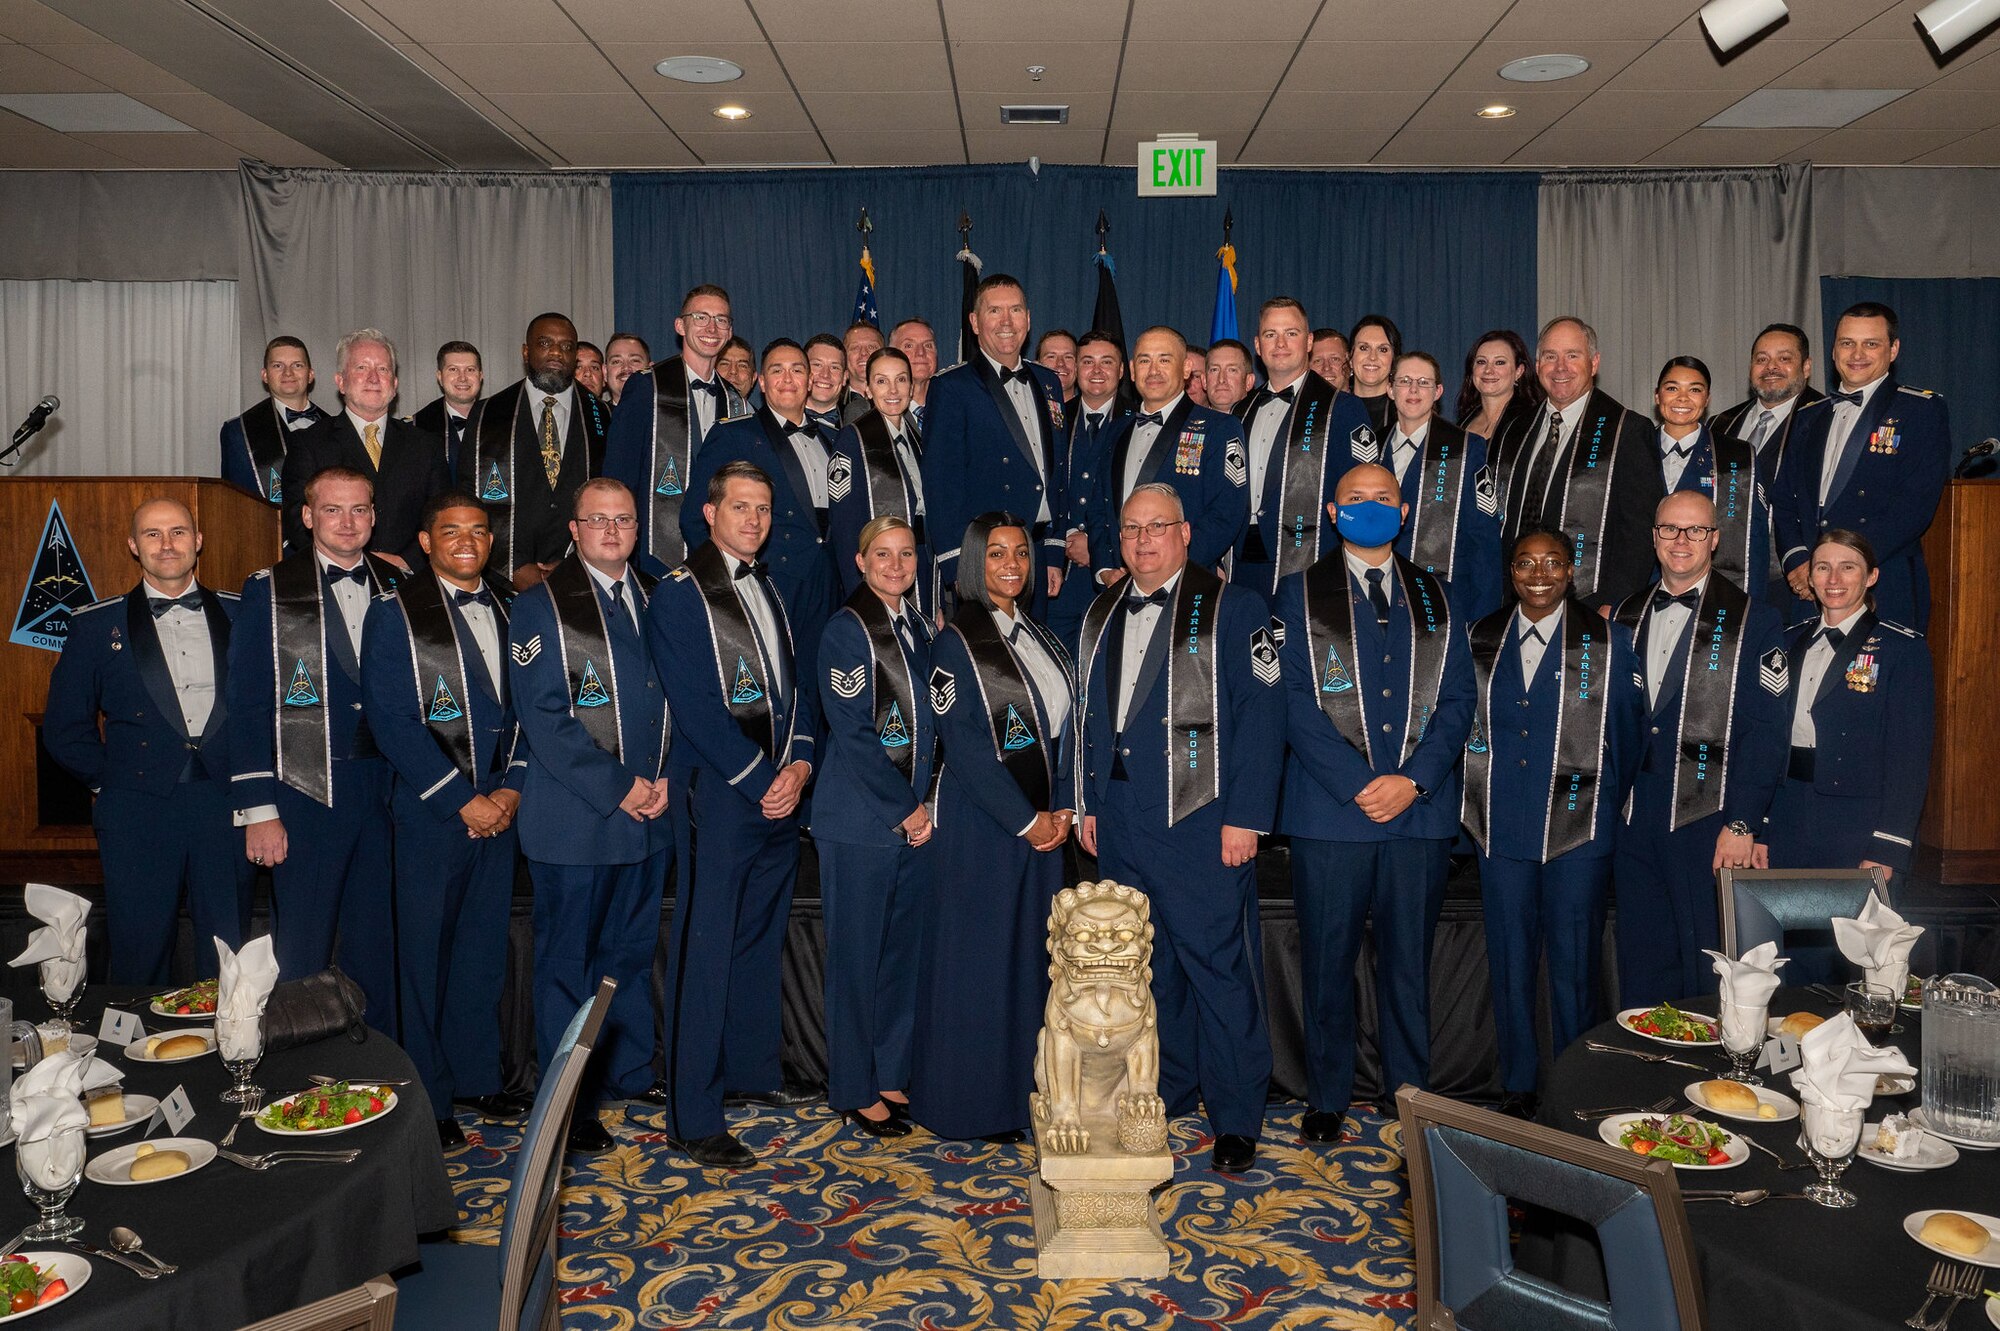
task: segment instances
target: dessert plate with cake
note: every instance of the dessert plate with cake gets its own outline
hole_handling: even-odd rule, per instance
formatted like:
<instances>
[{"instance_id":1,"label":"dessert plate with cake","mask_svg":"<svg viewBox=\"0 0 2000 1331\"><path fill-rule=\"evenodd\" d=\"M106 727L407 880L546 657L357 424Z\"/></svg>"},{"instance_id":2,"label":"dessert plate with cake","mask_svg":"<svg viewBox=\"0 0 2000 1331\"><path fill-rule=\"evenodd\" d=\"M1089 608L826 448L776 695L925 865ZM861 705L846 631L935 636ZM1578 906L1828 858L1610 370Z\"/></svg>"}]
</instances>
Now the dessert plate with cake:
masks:
<instances>
[{"instance_id":1,"label":"dessert plate with cake","mask_svg":"<svg viewBox=\"0 0 2000 1331\"><path fill-rule=\"evenodd\" d=\"M1865 1125L1856 1154L1861 1158L1881 1167L1904 1172L1923 1172L1946 1167L1957 1162L1960 1153L1954 1146L1911 1123L1902 1115L1888 1115L1882 1121Z\"/></svg>"},{"instance_id":2,"label":"dessert plate with cake","mask_svg":"<svg viewBox=\"0 0 2000 1331\"><path fill-rule=\"evenodd\" d=\"M85 1097L85 1103L91 1119L86 1134L91 1137L104 1137L120 1133L146 1121L158 1108L158 1100L153 1097L125 1091L113 1086L101 1093Z\"/></svg>"},{"instance_id":3,"label":"dessert plate with cake","mask_svg":"<svg viewBox=\"0 0 2000 1331\"><path fill-rule=\"evenodd\" d=\"M113 1149L91 1159L85 1170L86 1177L95 1182L113 1186L130 1186L163 1181L199 1170L216 1159L217 1147L207 1140L190 1138L166 1138L150 1142L141 1142Z\"/></svg>"},{"instance_id":4,"label":"dessert plate with cake","mask_svg":"<svg viewBox=\"0 0 2000 1331\"><path fill-rule=\"evenodd\" d=\"M1723 1116L1750 1121L1786 1121L1799 1118L1800 1110L1797 1102L1777 1091L1761 1087L1753 1087L1722 1078L1687 1084L1682 1094L1697 1106Z\"/></svg>"}]
</instances>

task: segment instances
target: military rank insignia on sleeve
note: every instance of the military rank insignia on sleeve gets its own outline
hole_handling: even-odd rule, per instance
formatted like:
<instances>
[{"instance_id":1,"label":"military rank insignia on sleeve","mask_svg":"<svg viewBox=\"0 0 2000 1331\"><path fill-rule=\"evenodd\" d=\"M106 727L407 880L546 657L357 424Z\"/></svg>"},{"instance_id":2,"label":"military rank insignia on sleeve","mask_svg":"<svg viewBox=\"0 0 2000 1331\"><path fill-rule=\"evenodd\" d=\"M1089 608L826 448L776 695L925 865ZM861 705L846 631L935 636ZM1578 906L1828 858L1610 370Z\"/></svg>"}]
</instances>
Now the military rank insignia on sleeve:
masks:
<instances>
[{"instance_id":1,"label":"military rank insignia on sleeve","mask_svg":"<svg viewBox=\"0 0 2000 1331\"><path fill-rule=\"evenodd\" d=\"M511 657L516 664L525 667L531 664L538 656L543 649L542 637L538 634L524 642L512 644L510 648Z\"/></svg>"},{"instance_id":2,"label":"military rank insignia on sleeve","mask_svg":"<svg viewBox=\"0 0 2000 1331\"><path fill-rule=\"evenodd\" d=\"M949 712L955 701L955 675L941 667L934 667L928 681L928 691L930 702L934 712L941 715Z\"/></svg>"},{"instance_id":3,"label":"military rank insignia on sleeve","mask_svg":"<svg viewBox=\"0 0 2000 1331\"><path fill-rule=\"evenodd\" d=\"M1759 682L1766 691L1775 696L1782 696L1790 687L1789 658L1782 647L1775 647L1759 660Z\"/></svg>"},{"instance_id":4,"label":"military rank insignia on sleeve","mask_svg":"<svg viewBox=\"0 0 2000 1331\"><path fill-rule=\"evenodd\" d=\"M1244 488L1247 484L1247 466L1241 443L1236 440L1230 440L1226 446L1224 464L1225 479L1235 488Z\"/></svg>"},{"instance_id":5,"label":"military rank insignia on sleeve","mask_svg":"<svg viewBox=\"0 0 2000 1331\"><path fill-rule=\"evenodd\" d=\"M829 682L834 693L839 697L845 699L853 699L859 695L866 683L866 667L857 665L853 669L844 672L836 667L830 667Z\"/></svg>"},{"instance_id":6,"label":"military rank insignia on sleeve","mask_svg":"<svg viewBox=\"0 0 2000 1331\"><path fill-rule=\"evenodd\" d=\"M1253 674L1260 683L1269 686L1277 684L1280 677L1280 666L1277 648L1269 627L1258 627L1251 636L1251 657Z\"/></svg>"},{"instance_id":7,"label":"military rank insignia on sleeve","mask_svg":"<svg viewBox=\"0 0 2000 1331\"><path fill-rule=\"evenodd\" d=\"M1274 616L1269 620L1269 633L1274 645L1281 650L1284 646L1286 641L1286 626L1283 620Z\"/></svg>"},{"instance_id":8,"label":"military rank insignia on sleeve","mask_svg":"<svg viewBox=\"0 0 2000 1331\"><path fill-rule=\"evenodd\" d=\"M1364 424L1356 427L1350 434L1350 443L1352 455L1358 463L1374 463L1379 461L1381 454L1381 447L1371 426Z\"/></svg>"},{"instance_id":9,"label":"military rank insignia on sleeve","mask_svg":"<svg viewBox=\"0 0 2000 1331\"><path fill-rule=\"evenodd\" d=\"M1475 502L1479 511L1487 516L1497 516L1499 508L1497 484L1493 476L1491 466L1480 468L1475 478L1474 485Z\"/></svg>"},{"instance_id":10,"label":"military rank insignia on sleeve","mask_svg":"<svg viewBox=\"0 0 2000 1331\"><path fill-rule=\"evenodd\" d=\"M845 500L851 492L852 480L852 462L845 453L839 453L834 455L829 465L827 484L829 498L836 502Z\"/></svg>"}]
</instances>

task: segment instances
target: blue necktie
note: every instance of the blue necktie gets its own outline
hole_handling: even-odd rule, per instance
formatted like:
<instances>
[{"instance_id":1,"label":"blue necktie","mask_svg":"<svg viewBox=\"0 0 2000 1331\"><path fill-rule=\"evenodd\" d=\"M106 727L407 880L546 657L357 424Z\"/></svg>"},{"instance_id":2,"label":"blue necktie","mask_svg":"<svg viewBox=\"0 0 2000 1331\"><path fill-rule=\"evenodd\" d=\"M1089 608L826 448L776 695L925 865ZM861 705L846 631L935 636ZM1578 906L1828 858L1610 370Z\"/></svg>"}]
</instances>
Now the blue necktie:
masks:
<instances>
[{"instance_id":1,"label":"blue necktie","mask_svg":"<svg viewBox=\"0 0 2000 1331\"><path fill-rule=\"evenodd\" d=\"M461 607L477 604L491 608L494 603L490 592L483 588L475 593L455 589L452 593L452 601L455 606Z\"/></svg>"}]
</instances>

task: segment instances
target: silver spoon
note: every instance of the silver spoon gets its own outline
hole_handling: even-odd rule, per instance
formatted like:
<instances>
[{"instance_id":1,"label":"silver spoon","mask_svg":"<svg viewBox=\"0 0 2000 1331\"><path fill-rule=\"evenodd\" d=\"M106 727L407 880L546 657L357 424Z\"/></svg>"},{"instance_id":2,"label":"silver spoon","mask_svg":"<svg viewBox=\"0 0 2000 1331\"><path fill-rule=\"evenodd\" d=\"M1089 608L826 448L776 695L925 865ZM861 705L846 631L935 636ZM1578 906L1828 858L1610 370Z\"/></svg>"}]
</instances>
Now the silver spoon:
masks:
<instances>
[{"instance_id":1,"label":"silver spoon","mask_svg":"<svg viewBox=\"0 0 2000 1331\"><path fill-rule=\"evenodd\" d=\"M1757 1188L1737 1191L1721 1190L1713 1192L1686 1192L1682 1194L1684 1201L1726 1201L1736 1207L1746 1207L1755 1205L1770 1197L1769 1189Z\"/></svg>"},{"instance_id":2,"label":"silver spoon","mask_svg":"<svg viewBox=\"0 0 2000 1331\"><path fill-rule=\"evenodd\" d=\"M179 1267L166 1263L150 1252L144 1252L141 1237L130 1228L120 1226L111 1228L109 1236L112 1248L120 1252L142 1257L164 1274L176 1273Z\"/></svg>"}]
</instances>

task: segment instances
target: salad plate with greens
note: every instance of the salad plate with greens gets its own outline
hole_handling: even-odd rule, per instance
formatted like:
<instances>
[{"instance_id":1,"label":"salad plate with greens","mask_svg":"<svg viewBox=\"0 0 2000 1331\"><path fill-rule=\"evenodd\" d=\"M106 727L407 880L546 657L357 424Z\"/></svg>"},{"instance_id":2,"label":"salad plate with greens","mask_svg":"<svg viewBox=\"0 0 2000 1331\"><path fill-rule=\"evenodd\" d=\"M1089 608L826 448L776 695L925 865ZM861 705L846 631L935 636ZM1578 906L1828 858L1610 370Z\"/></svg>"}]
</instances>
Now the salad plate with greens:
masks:
<instances>
[{"instance_id":1,"label":"salad plate with greens","mask_svg":"<svg viewBox=\"0 0 2000 1331\"><path fill-rule=\"evenodd\" d=\"M1750 1149L1741 1139L1714 1124L1683 1114L1658 1115L1630 1113L1611 1116L1599 1122L1598 1133L1605 1142L1644 1156L1668 1161L1680 1169L1711 1170L1734 1167L1746 1161Z\"/></svg>"},{"instance_id":2,"label":"salad plate with greens","mask_svg":"<svg viewBox=\"0 0 2000 1331\"><path fill-rule=\"evenodd\" d=\"M364 1082L349 1083L341 1081L299 1092L265 1106L255 1118L258 1128L280 1137L326 1135L343 1132L383 1117L395 1108L399 1100L392 1088Z\"/></svg>"},{"instance_id":3,"label":"salad plate with greens","mask_svg":"<svg viewBox=\"0 0 2000 1331\"><path fill-rule=\"evenodd\" d=\"M1720 1044L1719 1030L1715 1017L1683 1011L1665 1003L1651 1008L1632 1008L1619 1012L1617 1019L1620 1026L1631 1032L1662 1043L1686 1047L1715 1046Z\"/></svg>"},{"instance_id":4,"label":"salad plate with greens","mask_svg":"<svg viewBox=\"0 0 2000 1331\"><path fill-rule=\"evenodd\" d=\"M0 1320L34 1314L66 1300L90 1279L91 1269L87 1259L76 1253L37 1251L14 1254L0 1261Z\"/></svg>"}]
</instances>

